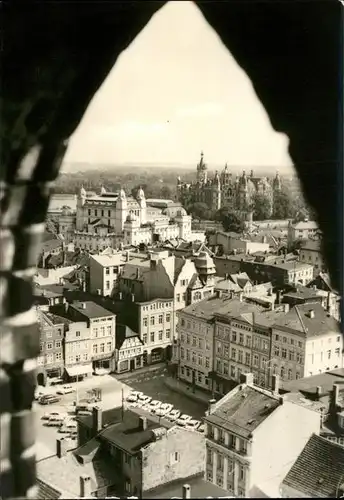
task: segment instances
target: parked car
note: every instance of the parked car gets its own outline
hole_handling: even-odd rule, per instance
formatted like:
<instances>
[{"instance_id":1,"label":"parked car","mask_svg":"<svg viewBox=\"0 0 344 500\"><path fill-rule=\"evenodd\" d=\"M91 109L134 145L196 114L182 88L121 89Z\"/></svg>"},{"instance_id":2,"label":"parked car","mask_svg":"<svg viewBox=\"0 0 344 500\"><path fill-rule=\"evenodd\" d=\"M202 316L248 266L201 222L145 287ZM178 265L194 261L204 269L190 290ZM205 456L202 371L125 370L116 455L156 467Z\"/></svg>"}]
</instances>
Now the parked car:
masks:
<instances>
[{"instance_id":1,"label":"parked car","mask_svg":"<svg viewBox=\"0 0 344 500\"><path fill-rule=\"evenodd\" d=\"M201 424L197 429L198 432L203 433L205 432L205 425L203 424Z\"/></svg>"},{"instance_id":2,"label":"parked car","mask_svg":"<svg viewBox=\"0 0 344 500\"><path fill-rule=\"evenodd\" d=\"M144 394L140 394L138 397L137 402L138 406L141 407L142 407L148 404L152 401L152 398Z\"/></svg>"},{"instance_id":3,"label":"parked car","mask_svg":"<svg viewBox=\"0 0 344 500\"><path fill-rule=\"evenodd\" d=\"M59 402L60 400L61 399L57 396L55 395L51 395L49 396L42 396L39 400L39 404L44 405L54 404Z\"/></svg>"},{"instance_id":4,"label":"parked car","mask_svg":"<svg viewBox=\"0 0 344 500\"><path fill-rule=\"evenodd\" d=\"M154 413L162 404L161 402L157 400L152 400L146 407L147 411Z\"/></svg>"},{"instance_id":5,"label":"parked car","mask_svg":"<svg viewBox=\"0 0 344 500\"><path fill-rule=\"evenodd\" d=\"M50 383L51 387L52 386L63 384L63 382L64 382L62 378L55 378L57 379L52 379Z\"/></svg>"},{"instance_id":6,"label":"parked car","mask_svg":"<svg viewBox=\"0 0 344 500\"><path fill-rule=\"evenodd\" d=\"M44 414L41 418L43 420L49 420L51 417L56 416L56 417L62 414L60 413L62 412L48 412Z\"/></svg>"},{"instance_id":7,"label":"parked car","mask_svg":"<svg viewBox=\"0 0 344 500\"><path fill-rule=\"evenodd\" d=\"M186 423L193 419L192 418L192 417L186 414L182 414L176 421L176 424L180 426L186 426Z\"/></svg>"},{"instance_id":8,"label":"parked car","mask_svg":"<svg viewBox=\"0 0 344 500\"><path fill-rule=\"evenodd\" d=\"M56 395L57 394L61 395L68 394L75 392L75 388L72 387L74 386L68 385L64 385L64 386L56 391Z\"/></svg>"},{"instance_id":9,"label":"parked car","mask_svg":"<svg viewBox=\"0 0 344 500\"><path fill-rule=\"evenodd\" d=\"M143 395L143 393L138 391L131 391L129 395L127 396L126 401L129 402L136 402L139 396L139 395Z\"/></svg>"},{"instance_id":10,"label":"parked car","mask_svg":"<svg viewBox=\"0 0 344 500\"><path fill-rule=\"evenodd\" d=\"M185 428L191 430L197 430L201 423L200 421L195 419L190 419L192 420L187 421L185 425Z\"/></svg>"},{"instance_id":11,"label":"parked car","mask_svg":"<svg viewBox=\"0 0 344 500\"><path fill-rule=\"evenodd\" d=\"M80 413L81 412L86 412L91 413L92 411L92 405L88 404L77 404L75 408L75 412L78 416Z\"/></svg>"},{"instance_id":12,"label":"parked car","mask_svg":"<svg viewBox=\"0 0 344 500\"><path fill-rule=\"evenodd\" d=\"M68 421L69 420L63 422L63 424L59 430L59 433L66 433L66 434L70 433L74 431L76 432L77 430L77 426L76 422Z\"/></svg>"},{"instance_id":13,"label":"parked car","mask_svg":"<svg viewBox=\"0 0 344 500\"><path fill-rule=\"evenodd\" d=\"M173 409L166 417L169 421L174 422L180 417L181 413L178 409Z\"/></svg>"},{"instance_id":14,"label":"parked car","mask_svg":"<svg viewBox=\"0 0 344 500\"><path fill-rule=\"evenodd\" d=\"M155 413L156 415L161 417L166 415L171 412L172 408L173 410L173 405L168 403L163 403L156 411Z\"/></svg>"}]
</instances>

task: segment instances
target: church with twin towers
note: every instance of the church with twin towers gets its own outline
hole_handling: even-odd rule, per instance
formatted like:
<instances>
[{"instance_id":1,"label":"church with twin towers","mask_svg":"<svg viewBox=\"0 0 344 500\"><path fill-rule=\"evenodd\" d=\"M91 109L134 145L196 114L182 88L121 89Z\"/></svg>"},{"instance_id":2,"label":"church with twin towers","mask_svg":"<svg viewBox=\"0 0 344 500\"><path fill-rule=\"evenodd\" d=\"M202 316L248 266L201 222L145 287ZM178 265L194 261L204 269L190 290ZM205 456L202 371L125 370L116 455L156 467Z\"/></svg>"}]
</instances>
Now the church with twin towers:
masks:
<instances>
[{"instance_id":1,"label":"church with twin towers","mask_svg":"<svg viewBox=\"0 0 344 500\"><path fill-rule=\"evenodd\" d=\"M212 178L208 174L208 168L202 151L200 160L197 165L196 176L196 180L191 183L184 183L179 176L177 180L177 196L179 201L185 206L193 203L200 202L206 204L210 210L216 211L223 207L228 207L234 210L245 212L251 210L253 205L255 196L260 195L269 199L272 214L275 194L281 190L281 181L278 171L273 179L269 179L266 177L256 177L252 169L248 176L244 170L241 176L232 174L226 164L220 175L217 170Z\"/></svg>"}]
</instances>

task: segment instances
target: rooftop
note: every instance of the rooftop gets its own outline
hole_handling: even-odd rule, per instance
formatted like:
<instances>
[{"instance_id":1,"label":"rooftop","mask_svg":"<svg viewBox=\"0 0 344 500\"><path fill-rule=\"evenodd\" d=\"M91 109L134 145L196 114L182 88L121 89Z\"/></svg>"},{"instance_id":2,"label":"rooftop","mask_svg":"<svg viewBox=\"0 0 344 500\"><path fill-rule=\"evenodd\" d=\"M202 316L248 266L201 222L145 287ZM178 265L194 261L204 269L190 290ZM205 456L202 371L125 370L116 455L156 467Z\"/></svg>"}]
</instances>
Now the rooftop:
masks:
<instances>
[{"instance_id":1,"label":"rooftop","mask_svg":"<svg viewBox=\"0 0 344 500\"><path fill-rule=\"evenodd\" d=\"M293 330L301 333L307 337L313 337L322 335L331 332L336 332L340 333L339 322L324 310L320 303L309 303L294 306L289 312L277 320L274 326L275 328Z\"/></svg>"},{"instance_id":2,"label":"rooftop","mask_svg":"<svg viewBox=\"0 0 344 500\"><path fill-rule=\"evenodd\" d=\"M70 308L74 309L90 319L107 316L113 316L113 313L92 301L87 301L81 302L78 301L71 303Z\"/></svg>"},{"instance_id":3,"label":"rooftop","mask_svg":"<svg viewBox=\"0 0 344 500\"><path fill-rule=\"evenodd\" d=\"M299 285L299 286L295 287L295 289L287 292L282 296L287 297L294 298L307 299L314 299L312 298L318 299L318 295L316 291L312 288L307 287Z\"/></svg>"},{"instance_id":4,"label":"rooftop","mask_svg":"<svg viewBox=\"0 0 344 500\"><path fill-rule=\"evenodd\" d=\"M338 383L343 384L343 390L344 388L344 368L339 368L339 369L295 380L282 382L282 387L283 391L292 392L303 392L309 394L316 394L317 387L321 387L322 391L322 394L327 394L333 389L333 384Z\"/></svg>"},{"instance_id":5,"label":"rooftop","mask_svg":"<svg viewBox=\"0 0 344 500\"><path fill-rule=\"evenodd\" d=\"M302 222L298 222L291 225L295 229L301 230L306 229L318 229L318 225L317 222L313 221L300 221Z\"/></svg>"},{"instance_id":6,"label":"rooftop","mask_svg":"<svg viewBox=\"0 0 344 500\"><path fill-rule=\"evenodd\" d=\"M280 405L279 399L255 387L241 385L234 389L218 402L213 412L204 419L208 422L212 423L242 436L247 437Z\"/></svg>"},{"instance_id":7,"label":"rooftop","mask_svg":"<svg viewBox=\"0 0 344 500\"><path fill-rule=\"evenodd\" d=\"M138 414L126 409L123 413L123 421L122 418L122 408L118 407L107 411L103 411L102 416L103 429L99 435L100 440L104 439L113 443L130 453L134 454L144 446L153 441L155 437L153 430L160 428L168 429L166 427L147 418L147 427L145 431L139 428L140 418ZM77 419L91 429L92 425L92 415L88 416L82 416Z\"/></svg>"},{"instance_id":8,"label":"rooftop","mask_svg":"<svg viewBox=\"0 0 344 500\"><path fill-rule=\"evenodd\" d=\"M90 260L94 260L95 261L104 267L117 266L126 262L126 256L122 253L124 252L115 252L112 254L106 254L101 255L97 254L90 256Z\"/></svg>"},{"instance_id":9,"label":"rooftop","mask_svg":"<svg viewBox=\"0 0 344 500\"><path fill-rule=\"evenodd\" d=\"M205 498L209 496L216 498L228 496L228 492L225 490L209 482L205 481L203 475L198 475L193 477L171 482L158 487L143 493L142 498L145 499L156 499L177 497L182 498L182 491L183 485L188 484L191 488L191 498Z\"/></svg>"},{"instance_id":10,"label":"rooftop","mask_svg":"<svg viewBox=\"0 0 344 500\"><path fill-rule=\"evenodd\" d=\"M138 333L132 330L129 326L117 323L116 324L116 349L120 349L125 339L136 337L139 339L140 338Z\"/></svg>"},{"instance_id":11,"label":"rooftop","mask_svg":"<svg viewBox=\"0 0 344 500\"><path fill-rule=\"evenodd\" d=\"M253 305L235 298L234 299L227 297L218 297L214 296L190 305L184 308L182 312L208 321L214 318L215 314L227 315L235 317L247 313L258 312L262 310L259 306Z\"/></svg>"},{"instance_id":12,"label":"rooftop","mask_svg":"<svg viewBox=\"0 0 344 500\"><path fill-rule=\"evenodd\" d=\"M344 471L344 447L328 440L317 435L313 434L283 481L281 485L290 487L307 497L314 498L338 498L338 491L339 487L344 481L343 473Z\"/></svg>"}]
</instances>

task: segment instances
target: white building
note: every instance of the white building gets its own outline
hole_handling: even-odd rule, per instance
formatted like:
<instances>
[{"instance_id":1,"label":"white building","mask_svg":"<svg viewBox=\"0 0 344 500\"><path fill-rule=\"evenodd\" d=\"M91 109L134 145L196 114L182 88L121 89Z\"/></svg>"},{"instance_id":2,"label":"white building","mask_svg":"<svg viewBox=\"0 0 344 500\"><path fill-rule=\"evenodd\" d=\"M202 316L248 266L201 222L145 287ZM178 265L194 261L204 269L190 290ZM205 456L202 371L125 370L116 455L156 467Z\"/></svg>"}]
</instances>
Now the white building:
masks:
<instances>
[{"instance_id":1,"label":"white building","mask_svg":"<svg viewBox=\"0 0 344 500\"><path fill-rule=\"evenodd\" d=\"M108 247L115 247L121 244L128 246L132 245L136 246L141 243L150 244L157 241L163 241L175 238L181 238L188 241L193 239L191 228L191 218L182 207L171 217L166 209L160 210L155 207L148 207L143 189L139 189L136 198L127 195L122 188L119 193L109 193L102 187L100 194L88 194L82 187L79 193L77 203L75 246L92 251L100 251Z\"/></svg>"},{"instance_id":2,"label":"white building","mask_svg":"<svg viewBox=\"0 0 344 500\"><path fill-rule=\"evenodd\" d=\"M104 296L111 296L115 292L117 284L118 277L120 274L124 265L129 259L129 252L126 253L120 252L114 252L110 254L101 255L101 254L90 255L90 281L89 279L90 292L96 294Z\"/></svg>"}]
</instances>

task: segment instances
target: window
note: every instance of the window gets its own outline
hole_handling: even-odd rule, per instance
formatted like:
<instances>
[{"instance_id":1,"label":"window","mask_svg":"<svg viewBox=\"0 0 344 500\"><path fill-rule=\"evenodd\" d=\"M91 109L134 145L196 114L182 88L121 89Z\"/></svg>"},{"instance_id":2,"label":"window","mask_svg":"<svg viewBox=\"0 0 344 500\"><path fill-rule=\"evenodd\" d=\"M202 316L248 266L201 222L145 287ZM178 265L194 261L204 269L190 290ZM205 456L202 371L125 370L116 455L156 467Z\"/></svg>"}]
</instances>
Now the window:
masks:
<instances>
[{"instance_id":1,"label":"window","mask_svg":"<svg viewBox=\"0 0 344 500\"><path fill-rule=\"evenodd\" d=\"M107 351L111 351L112 349L112 342L107 342Z\"/></svg>"},{"instance_id":2,"label":"window","mask_svg":"<svg viewBox=\"0 0 344 500\"><path fill-rule=\"evenodd\" d=\"M246 346L250 347L251 345L251 336L247 336L246 339Z\"/></svg>"},{"instance_id":3,"label":"window","mask_svg":"<svg viewBox=\"0 0 344 500\"><path fill-rule=\"evenodd\" d=\"M339 357L340 355L340 348L336 348L335 351L336 356Z\"/></svg>"},{"instance_id":4,"label":"window","mask_svg":"<svg viewBox=\"0 0 344 500\"><path fill-rule=\"evenodd\" d=\"M206 342L206 350L210 350L210 343L207 339Z\"/></svg>"},{"instance_id":5,"label":"window","mask_svg":"<svg viewBox=\"0 0 344 500\"><path fill-rule=\"evenodd\" d=\"M238 361L239 363L243 363L243 351L239 350L238 351Z\"/></svg>"},{"instance_id":6,"label":"window","mask_svg":"<svg viewBox=\"0 0 344 500\"><path fill-rule=\"evenodd\" d=\"M181 326L185 326L185 321L182 317L181 322ZM167 314L166 316L166 322L167 320ZM169 314L168 317L170 317Z\"/></svg>"},{"instance_id":7,"label":"window","mask_svg":"<svg viewBox=\"0 0 344 500\"><path fill-rule=\"evenodd\" d=\"M223 471L224 463L224 459L222 455L220 454L218 454L217 457L217 468L219 471Z\"/></svg>"},{"instance_id":8,"label":"window","mask_svg":"<svg viewBox=\"0 0 344 500\"><path fill-rule=\"evenodd\" d=\"M42 342L40 345L40 352L43 352L44 348L44 344Z\"/></svg>"},{"instance_id":9,"label":"window","mask_svg":"<svg viewBox=\"0 0 344 500\"><path fill-rule=\"evenodd\" d=\"M61 341L55 341L55 348L61 348Z\"/></svg>"},{"instance_id":10,"label":"window","mask_svg":"<svg viewBox=\"0 0 344 500\"><path fill-rule=\"evenodd\" d=\"M105 336L105 327L102 327L100 328L101 336Z\"/></svg>"},{"instance_id":11,"label":"window","mask_svg":"<svg viewBox=\"0 0 344 500\"><path fill-rule=\"evenodd\" d=\"M180 302L180 294L177 294L176 297L177 302Z\"/></svg>"},{"instance_id":12,"label":"window","mask_svg":"<svg viewBox=\"0 0 344 500\"><path fill-rule=\"evenodd\" d=\"M258 355L255 354L253 357L253 365L256 367L258 367L259 363L259 359Z\"/></svg>"},{"instance_id":13,"label":"window","mask_svg":"<svg viewBox=\"0 0 344 500\"><path fill-rule=\"evenodd\" d=\"M331 350L328 350L327 353L327 358L330 359L331 359Z\"/></svg>"},{"instance_id":14,"label":"window","mask_svg":"<svg viewBox=\"0 0 344 500\"><path fill-rule=\"evenodd\" d=\"M280 350L278 346L275 346L274 349L274 356L279 356L280 354Z\"/></svg>"},{"instance_id":15,"label":"window","mask_svg":"<svg viewBox=\"0 0 344 500\"><path fill-rule=\"evenodd\" d=\"M208 465L212 465L213 461L213 451L211 449L207 448L206 459L206 461Z\"/></svg>"},{"instance_id":16,"label":"window","mask_svg":"<svg viewBox=\"0 0 344 500\"><path fill-rule=\"evenodd\" d=\"M297 380L300 379L300 373L298 372L296 372L296 378Z\"/></svg>"},{"instance_id":17,"label":"window","mask_svg":"<svg viewBox=\"0 0 344 500\"><path fill-rule=\"evenodd\" d=\"M165 318L166 322L170 322L170 313L166 313L166 314ZM182 325L183 323L184 319L183 321L182 319Z\"/></svg>"},{"instance_id":18,"label":"window","mask_svg":"<svg viewBox=\"0 0 344 500\"><path fill-rule=\"evenodd\" d=\"M163 332L161 329L158 333L158 338L161 342L163 338Z\"/></svg>"},{"instance_id":19,"label":"window","mask_svg":"<svg viewBox=\"0 0 344 500\"><path fill-rule=\"evenodd\" d=\"M216 368L217 372L221 373L222 370L221 361L222 360L218 359L216 361Z\"/></svg>"},{"instance_id":20,"label":"window","mask_svg":"<svg viewBox=\"0 0 344 500\"><path fill-rule=\"evenodd\" d=\"M145 317L143 319L143 326L146 327L148 326L148 319L149 318Z\"/></svg>"},{"instance_id":21,"label":"window","mask_svg":"<svg viewBox=\"0 0 344 500\"><path fill-rule=\"evenodd\" d=\"M111 268L107 267L105 269L105 274L108 275L110 274L110 269Z\"/></svg>"},{"instance_id":22,"label":"window","mask_svg":"<svg viewBox=\"0 0 344 500\"><path fill-rule=\"evenodd\" d=\"M48 354L46 357L46 363L48 364L53 363L54 359L54 358L53 354Z\"/></svg>"},{"instance_id":23,"label":"window","mask_svg":"<svg viewBox=\"0 0 344 500\"><path fill-rule=\"evenodd\" d=\"M169 340L171 332L170 329L167 329L165 333L166 338L168 338Z\"/></svg>"},{"instance_id":24,"label":"window","mask_svg":"<svg viewBox=\"0 0 344 500\"><path fill-rule=\"evenodd\" d=\"M236 349L232 348L231 353L231 357L234 361L236 358Z\"/></svg>"},{"instance_id":25,"label":"window","mask_svg":"<svg viewBox=\"0 0 344 500\"><path fill-rule=\"evenodd\" d=\"M290 369L288 369L288 380L292 380L292 370Z\"/></svg>"},{"instance_id":26,"label":"window","mask_svg":"<svg viewBox=\"0 0 344 500\"><path fill-rule=\"evenodd\" d=\"M221 342L217 342L217 354L221 354L222 350L222 346Z\"/></svg>"},{"instance_id":27,"label":"window","mask_svg":"<svg viewBox=\"0 0 344 500\"><path fill-rule=\"evenodd\" d=\"M155 333L153 332L151 332L150 335L150 341L153 342L154 342L155 337Z\"/></svg>"},{"instance_id":28,"label":"window","mask_svg":"<svg viewBox=\"0 0 344 500\"><path fill-rule=\"evenodd\" d=\"M239 466L239 481L244 481L245 479L245 470L244 466L240 465Z\"/></svg>"},{"instance_id":29,"label":"window","mask_svg":"<svg viewBox=\"0 0 344 500\"><path fill-rule=\"evenodd\" d=\"M203 349L203 343L202 339L199 339L198 344L199 349Z\"/></svg>"},{"instance_id":30,"label":"window","mask_svg":"<svg viewBox=\"0 0 344 500\"><path fill-rule=\"evenodd\" d=\"M76 354L75 360L76 362L80 362L81 358L82 357L78 354L77 356Z\"/></svg>"},{"instance_id":31,"label":"window","mask_svg":"<svg viewBox=\"0 0 344 500\"><path fill-rule=\"evenodd\" d=\"M196 347L197 343L197 339L194 335L192 338L192 346L195 347Z\"/></svg>"},{"instance_id":32,"label":"window","mask_svg":"<svg viewBox=\"0 0 344 500\"><path fill-rule=\"evenodd\" d=\"M56 353L55 356L56 361L60 361L62 358L62 353L60 352L58 353Z\"/></svg>"},{"instance_id":33,"label":"window","mask_svg":"<svg viewBox=\"0 0 344 500\"><path fill-rule=\"evenodd\" d=\"M163 323L163 316L161 313L158 317L158 323L161 324Z\"/></svg>"},{"instance_id":34,"label":"window","mask_svg":"<svg viewBox=\"0 0 344 500\"><path fill-rule=\"evenodd\" d=\"M235 366L231 365L231 377L234 378L235 378L236 373L235 368Z\"/></svg>"},{"instance_id":35,"label":"window","mask_svg":"<svg viewBox=\"0 0 344 500\"><path fill-rule=\"evenodd\" d=\"M282 348L281 350L281 354L282 358L286 359L287 357L287 352L286 348Z\"/></svg>"},{"instance_id":36,"label":"window","mask_svg":"<svg viewBox=\"0 0 344 500\"><path fill-rule=\"evenodd\" d=\"M279 336L277 333L275 336L275 340L278 341L279 341Z\"/></svg>"},{"instance_id":37,"label":"window","mask_svg":"<svg viewBox=\"0 0 344 500\"><path fill-rule=\"evenodd\" d=\"M281 379L283 380L285 375L285 368L283 367L281 367L280 372Z\"/></svg>"},{"instance_id":38,"label":"window","mask_svg":"<svg viewBox=\"0 0 344 500\"><path fill-rule=\"evenodd\" d=\"M237 341L237 335L235 331L232 333L232 342L236 343Z\"/></svg>"},{"instance_id":39,"label":"window","mask_svg":"<svg viewBox=\"0 0 344 500\"><path fill-rule=\"evenodd\" d=\"M86 353L84 354L83 355L83 360L86 361L88 360L88 354Z\"/></svg>"},{"instance_id":40,"label":"window","mask_svg":"<svg viewBox=\"0 0 344 500\"><path fill-rule=\"evenodd\" d=\"M97 344L94 344L93 347L93 354L97 354L98 352L98 348Z\"/></svg>"},{"instance_id":41,"label":"window","mask_svg":"<svg viewBox=\"0 0 344 500\"><path fill-rule=\"evenodd\" d=\"M337 336L336 341L336 342L340 342L340 336Z\"/></svg>"},{"instance_id":42,"label":"window","mask_svg":"<svg viewBox=\"0 0 344 500\"><path fill-rule=\"evenodd\" d=\"M243 345L244 343L244 335L240 333L239 336L239 343Z\"/></svg>"},{"instance_id":43,"label":"window","mask_svg":"<svg viewBox=\"0 0 344 500\"><path fill-rule=\"evenodd\" d=\"M144 333L142 339L144 344L147 344L147 333Z\"/></svg>"},{"instance_id":44,"label":"window","mask_svg":"<svg viewBox=\"0 0 344 500\"><path fill-rule=\"evenodd\" d=\"M246 365L250 365L250 353L245 353L245 363Z\"/></svg>"},{"instance_id":45,"label":"window","mask_svg":"<svg viewBox=\"0 0 344 500\"><path fill-rule=\"evenodd\" d=\"M190 352L187 348L186 353L186 360L189 361L190 359Z\"/></svg>"},{"instance_id":46,"label":"window","mask_svg":"<svg viewBox=\"0 0 344 500\"><path fill-rule=\"evenodd\" d=\"M94 336L97 337L98 337L98 328L94 328Z\"/></svg>"},{"instance_id":47,"label":"window","mask_svg":"<svg viewBox=\"0 0 344 500\"><path fill-rule=\"evenodd\" d=\"M223 373L226 375L228 375L228 362L224 362L223 367Z\"/></svg>"},{"instance_id":48,"label":"window","mask_svg":"<svg viewBox=\"0 0 344 500\"><path fill-rule=\"evenodd\" d=\"M283 337L282 341L284 342L282 343L287 343L287 338L285 337Z\"/></svg>"},{"instance_id":49,"label":"window","mask_svg":"<svg viewBox=\"0 0 344 500\"><path fill-rule=\"evenodd\" d=\"M183 347L182 349L181 347L180 352L181 359L184 359L185 355L185 352Z\"/></svg>"},{"instance_id":50,"label":"window","mask_svg":"<svg viewBox=\"0 0 344 500\"><path fill-rule=\"evenodd\" d=\"M155 318L156 317L152 316L150 318L150 325L153 326L155 325Z\"/></svg>"},{"instance_id":51,"label":"window","mask_svg":"<svg viewBox=\"0 0 344 500\"><path fill-rule=\"evenodd\" d=\"M196 353L194 352L192 352L192 362L195 363L196 363Z\"/></svg>"},{"instance_id":52,"label":"window","mask_svg":"<svg viewBox=\"0 0 344 500\"><path fill-rule=\"evenodd\" d=\"M198 357L198 365L202 366L202 355L199 354Z\"/></svg>"},{"instance_id":53,"label":"window","mask_svg":"<svg viewBox=\"0 0 344 500\"><path fill-rule=\"evenodd\" d=\"M290 361L294 361L294 352L293 351L289 351L289 359Z\"/></svg>"},{"instance_id":54,"label":"window","mask_svg":"<svg viewBox=\"0 0 344 500\"><path fill-rule=\"evenodd\" d=\"M53 344L50 342L46 344L47 351L48 350L49 350L53 348Z\"/></svg>"},{"instance_id":55,"label":"window","mask_svg":"<svg viewBox=\"0 0 344 500\"><path fill-rule=\"evenodd\" d=\"M211 358L207 357L205 359L205 367L208 368L210 367L210 359Z\"/></svg>"}]
</instances>

